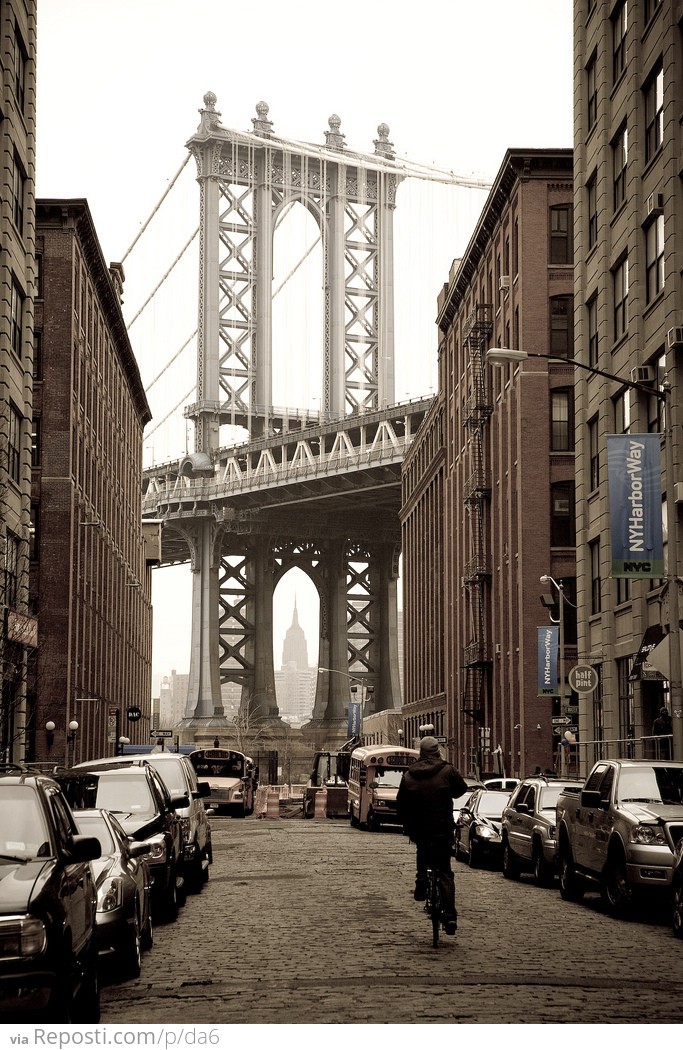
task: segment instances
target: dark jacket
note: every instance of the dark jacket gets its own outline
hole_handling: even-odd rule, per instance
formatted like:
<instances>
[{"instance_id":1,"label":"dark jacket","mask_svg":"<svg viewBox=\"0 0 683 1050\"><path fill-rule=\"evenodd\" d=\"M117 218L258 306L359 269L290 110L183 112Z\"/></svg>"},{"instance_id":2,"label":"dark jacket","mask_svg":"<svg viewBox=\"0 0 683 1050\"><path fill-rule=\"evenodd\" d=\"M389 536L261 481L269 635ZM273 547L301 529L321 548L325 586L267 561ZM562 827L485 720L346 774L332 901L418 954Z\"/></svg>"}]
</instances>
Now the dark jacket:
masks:
<instances>
[{"instance_id":1,"label":"dark jacket","mask_svg":"<svg viewBox=\"0 0 683 1050\"><path fill-rule=\"evenodd\" d=\"M442 836L453 836L453 815L452 800L459 797L467 791L467 785L460 774L451 764L439 759L429 759L416 760L406 771L397 792L397 807L399 819L403 825L405 833L414 841Z\"/></svg>"}]
</instances>

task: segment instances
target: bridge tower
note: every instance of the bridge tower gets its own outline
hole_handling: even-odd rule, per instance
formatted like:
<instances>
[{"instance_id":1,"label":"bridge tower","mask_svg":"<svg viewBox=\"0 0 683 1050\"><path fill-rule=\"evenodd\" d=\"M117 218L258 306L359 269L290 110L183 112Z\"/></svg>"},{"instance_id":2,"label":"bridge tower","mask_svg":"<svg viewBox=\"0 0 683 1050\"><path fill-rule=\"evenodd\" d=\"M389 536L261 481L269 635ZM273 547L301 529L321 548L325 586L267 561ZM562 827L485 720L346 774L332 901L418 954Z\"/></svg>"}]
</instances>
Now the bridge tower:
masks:
<instances>
[{"instance_id":1,"label":"bridge tower","mask_svg":"<svg viewBox=\"0 0 683 1050\"><path fill-rule=\"evenodd\" d=\"M336 114L331 117L323 146L277 138L265 103L258 103L251 133L223 128L213 93L205 94L198 129L186 145L195 159L200 193L200 275L197 363L197 401L184 409L194 426L194 451L178 462L178 473L184 484L205 495L164 520L164 529L187 543L193 575L192 646L185 726L213 729L225 721L220 685L231 681L241 686L240 717L243 724L279 722L273 663L272 601L276 582L295 564L311 577L320 595L320 665L342 673L320 674L311 725L345 731L350 675L371 687L367 713L400 707L397 634L398 519L378 527L363 514L342 516L339 523L311 521L304 500L296 511L275 519L226 502L213 505L222 427L241 427L247 433L244 457L231 457L237 465L265 451L275 458L287 455L269 446L315 426L319 449L336 421L357 417L361 443L365 440L364 419L394 404L393 214L400 175L386 125L379 125L372 155L349 151ZM322 258L323 326L321 411L285 410L273 406L273 238L279 219L294 205L306 207L319 227ZM294 349L290 366L298 367Z\"/></svg>"}]
</instances>

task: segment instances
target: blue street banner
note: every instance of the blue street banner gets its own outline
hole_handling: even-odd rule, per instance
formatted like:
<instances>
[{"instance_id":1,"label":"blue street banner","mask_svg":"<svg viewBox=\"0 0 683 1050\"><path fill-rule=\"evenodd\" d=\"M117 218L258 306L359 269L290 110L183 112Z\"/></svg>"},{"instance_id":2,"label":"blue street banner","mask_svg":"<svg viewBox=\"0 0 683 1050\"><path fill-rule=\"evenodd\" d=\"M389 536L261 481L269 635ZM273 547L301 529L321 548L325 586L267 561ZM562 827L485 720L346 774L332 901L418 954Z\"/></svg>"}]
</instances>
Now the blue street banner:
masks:
<instances>
[{"instance_id":1,"label":"blue street banner","mask_svg":"<svg viewBox=\"0 0 683 1050\"><path fill-rule=\"evenodd\" d=\"M347 730L349 738L355 736L359 736L361 733L361 703L350 703L348 707L348 721Z\"/></svg>"},{"instance_id":2,"label":"blue street banner","mask_svg":"<svg viewBox=\"0 0 683 1050\"><path fill-rule=\"evenodd\" d=\"M537 628L538 650L538 696L554 696L559 694L558 656L559 648L559 626L546 626Z\"/></svg>"},{"instance_id":3,"label":"blue street banner","mask_svg":"<svg viewBox=\"0 0 683 1050\"><path fill-rule=\"evenodd\" d=\"M611 577L616 578L662 578L665 574L663 554L661 460L660 434L608 434L608 472L611 538Z\"/></svg>"}]
</instances>

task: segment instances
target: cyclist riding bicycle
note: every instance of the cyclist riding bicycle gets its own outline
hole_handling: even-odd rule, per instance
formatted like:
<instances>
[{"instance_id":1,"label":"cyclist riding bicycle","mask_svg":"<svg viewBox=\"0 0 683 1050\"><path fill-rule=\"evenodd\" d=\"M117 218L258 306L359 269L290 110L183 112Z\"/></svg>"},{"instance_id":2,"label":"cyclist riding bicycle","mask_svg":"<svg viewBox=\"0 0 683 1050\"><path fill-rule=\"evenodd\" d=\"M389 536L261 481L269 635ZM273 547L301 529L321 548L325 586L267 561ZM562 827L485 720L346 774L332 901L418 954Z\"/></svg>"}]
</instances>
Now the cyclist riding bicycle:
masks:
<instances>
[{"instance_id":1,"label":"cyclist riding bicycle","mask_svg":"<svg viewBox=\"0 0 683 1050\"><path fill-rule=\"evenodd\" d=\"M452 800L467 792L467 785L459 772L449 763L442 759L437 739L428 735L420 741L420 758L405 771L397 795L398 815L405 832L416 846L416 880L413 895L415 900L425 900L427 893L427 870L434 867L438 871L442 905L442 921L446 934L455 934L457 927L457 912L455 906L455 885L451 862L451 853L453 837L453 815Z\"/></svg>"}]
</instances>

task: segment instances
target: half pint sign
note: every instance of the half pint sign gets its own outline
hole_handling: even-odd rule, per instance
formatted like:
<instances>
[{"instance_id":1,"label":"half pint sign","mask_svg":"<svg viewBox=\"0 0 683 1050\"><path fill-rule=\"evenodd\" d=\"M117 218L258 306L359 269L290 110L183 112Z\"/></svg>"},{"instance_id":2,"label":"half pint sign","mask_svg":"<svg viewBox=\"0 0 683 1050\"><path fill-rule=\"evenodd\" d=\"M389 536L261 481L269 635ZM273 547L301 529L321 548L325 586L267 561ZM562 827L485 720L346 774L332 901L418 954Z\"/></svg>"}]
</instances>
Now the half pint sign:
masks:
<instances>
[{"instance_id":1,"label":"half pint sign","mask_svg":"<svg viewBox=\"0 0 683 1050\"><path fill-rule=\"evenodd\" d=\"M612 559L611 576L617 578L662 578L665 574L663 556L662 517L661 458L660 434L621 434L607 436L608 448L608 469Z\"/></svg>"}]
</instances>

